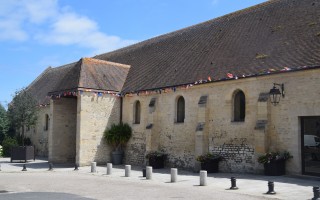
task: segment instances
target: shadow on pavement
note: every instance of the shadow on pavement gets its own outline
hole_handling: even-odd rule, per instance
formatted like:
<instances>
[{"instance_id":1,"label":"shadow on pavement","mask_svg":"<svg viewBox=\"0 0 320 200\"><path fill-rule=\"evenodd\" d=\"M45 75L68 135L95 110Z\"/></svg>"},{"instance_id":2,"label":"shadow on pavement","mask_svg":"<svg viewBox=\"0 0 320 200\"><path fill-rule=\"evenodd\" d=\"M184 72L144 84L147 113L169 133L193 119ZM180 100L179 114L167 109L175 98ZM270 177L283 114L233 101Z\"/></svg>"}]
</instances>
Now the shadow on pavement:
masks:
<instances>
[{"instance_id":1,"label":"shadow on pavement","mask_svg":"<svg viewBox=\"0 0 320 200\"><path fill-rule=\"evenodd\" d=\"M18 200L16 199L23 200L27 200L25 199L31 200L29 199L36 200L44 200L42 199L49 200L66 200L64 199L73 200L92 200L94 199L82 197L77 195L64 193L43 192L27 192L25 193L6 193L0 194L0 199L13 200Z\"/></svg>"}]
</instances>

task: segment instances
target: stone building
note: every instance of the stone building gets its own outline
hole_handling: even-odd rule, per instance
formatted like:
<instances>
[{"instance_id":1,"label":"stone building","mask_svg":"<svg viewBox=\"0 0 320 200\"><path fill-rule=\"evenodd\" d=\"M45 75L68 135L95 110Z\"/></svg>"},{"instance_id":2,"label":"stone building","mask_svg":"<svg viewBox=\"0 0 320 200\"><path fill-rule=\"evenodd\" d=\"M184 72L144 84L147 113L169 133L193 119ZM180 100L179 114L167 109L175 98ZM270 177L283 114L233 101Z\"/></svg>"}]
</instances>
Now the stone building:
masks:
<instances>
[{"instance_id":1,"label":"stone building","mask_svg":"<svg viewBox=\"0 0 320 200\"><path fill-rule=\"evenodd\" d=\"M77 62L56 68L47 68L29 87L42 106L39 123L29 134L41 155L48 154L49 160L55 162L76 162L84 166L93 161L104 163L110 160L110 149L102 140L103 131L113 123L126 122L133 127L133 136L126 147L125 162L136 165L144 165L146 151L163 150L169 155L167 165L191 169L199 169L195 157L208 152L222 153L226 159L220 165L221 171L259 173L264 167L256 161L258 156L269 151L288 150L294 158L287 162L287 172L293 174L320 174L320 163L315 160L307 149L304 141L307 134L315 138L320 136L320 3L313 0L294 1L290 0L273 0L180 30L153 38L115 51L89 58L84 58ZM274 86L280 91L280 102L272 104L268 93Z\"/></svg>"}]
</instances>

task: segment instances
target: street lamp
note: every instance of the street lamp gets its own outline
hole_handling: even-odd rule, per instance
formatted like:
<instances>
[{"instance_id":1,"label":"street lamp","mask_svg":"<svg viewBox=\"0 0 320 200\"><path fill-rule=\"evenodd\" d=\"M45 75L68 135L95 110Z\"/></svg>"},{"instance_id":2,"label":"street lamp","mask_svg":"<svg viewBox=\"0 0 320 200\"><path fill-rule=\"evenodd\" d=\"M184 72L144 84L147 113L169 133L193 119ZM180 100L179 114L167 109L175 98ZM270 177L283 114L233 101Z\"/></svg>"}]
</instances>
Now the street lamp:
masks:
<instances>
[{"instance_id":1,"label":"street lamp","mask_svg":"<svg viewBox=\"0 0 320 200\"><path fill-rule=\"evenodd\" d=\"M269 94L271 103L275 106L280 102L280 101L281 95L283 99L285 96L284 88L284 84L283 83L281 84L273 83L274 85L272 89L271 88Z\"/></svg>"}]
</instances>

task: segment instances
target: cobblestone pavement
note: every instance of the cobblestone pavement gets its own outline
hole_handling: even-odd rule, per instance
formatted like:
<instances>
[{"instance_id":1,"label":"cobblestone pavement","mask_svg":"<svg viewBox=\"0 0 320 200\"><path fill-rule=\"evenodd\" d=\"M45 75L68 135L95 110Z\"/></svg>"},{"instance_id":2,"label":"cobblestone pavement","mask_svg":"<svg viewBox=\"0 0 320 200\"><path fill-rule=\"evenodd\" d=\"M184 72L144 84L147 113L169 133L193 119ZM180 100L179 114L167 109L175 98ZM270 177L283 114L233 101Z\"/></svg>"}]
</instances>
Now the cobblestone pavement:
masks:
<instances>
[{"instance_id":1,"label":"cobblestone pavement","mask_svg":"<svg viewBox=\"0 0 320 200\"><path fill-rule=\"evenodd\" d=\"M320 186L320 178L292 177L286 176L270 177L259 175L222 173L208 174L207 182L208 186L199 186L199 174L187 171L179 170L178 180L175 184L170 182L170 169L165 169L153 170L152 180L146 180L142 175L142 168L132 166L131 177L125 177L124 166L114 166L111 175L106 175L106 166L97 166L97 173L91 173L90 166L84 167L79 167L79 171L74 171L74 166L68 165L53 165L53 171L48 171L48 162L44 159L40 159L33 162L26 163L27 171L21 171L24 163L10 163L8 158L0 158L1 171L0 172L0 199L85 199L188 199L294 199L300 200L313 198L313 186ZM268 181L274 181L274 189L277 194L273 195L264 194L268 191ZM237 182L238 190L230 190L231 182L229 177L237 177Z\"/></svg>"}]
</instances>

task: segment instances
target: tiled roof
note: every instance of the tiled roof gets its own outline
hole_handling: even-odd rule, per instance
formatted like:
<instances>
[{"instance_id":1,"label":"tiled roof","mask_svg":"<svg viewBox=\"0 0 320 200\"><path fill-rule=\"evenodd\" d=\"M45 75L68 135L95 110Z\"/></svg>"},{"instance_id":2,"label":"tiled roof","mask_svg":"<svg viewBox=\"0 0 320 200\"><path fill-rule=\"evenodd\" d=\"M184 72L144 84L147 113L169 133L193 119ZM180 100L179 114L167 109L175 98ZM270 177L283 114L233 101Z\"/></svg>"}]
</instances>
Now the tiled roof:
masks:
<instances>
[{"instance_id":1,"label":"tiled roof","mask_svg":"<svg viewBox=\"0 0 320 200\"><path fill-rule=\"evenodd\" d=\"M98 90L111 91L120 91L123 85L130 67L131 66L90 58L81 58L80 61L66 65L60 67L54 68L49 67L35 80L29 85L28 89L35 97L39 102L39 104L48 104L50 99L45 96L52 94L58 94L67 91L81 89L81 88Z\"/></svg>"},{"instance_id":2,"label":"tiled roof","mask_svg":"<svg viewBox=\"0 0 320 200\"><path fill-rule=\"evenodd\" d=\"M89 58L84 58L82 61L82 65L78 87L83 88L90 88L103 90L116 91L121 91L129 70L130 66L117 63Z\"/></svg>"},{"instance_id":3,"label":"tiled roof","mask_svg":"<svg viewBox=\"0 0 320 200\"><path fill-rule=\"evenodd\" d=\"M72 63L70 64L55 68L49 67L32 82L28 87L28 91L32 92L31 93L38 102L40 104L48 104L50 99L46 97L49 91L54 91L54 90L56 86L61 80L67 72L71 70L72 68L76 63Z\"/></svg>"},{"instance_id":4,"label":"tiled roof","mask_svg":"<svg viewBox=\"0 0 320 200\"><path fill-rule=\"evenodd\" d=\"M227 72L239 76L257 74L271 69L276 71L288 67L292 69L299 67L320 65L320 2L316 0L272 0L261 4L177 31L153 38L131 46L108 53L99 55L94 58L131 65L123 90L125 92L158 88L192 83L198 80L205 79L210 76L212 80L219 80L226 77Z\"/></svg>"}]
</instances>

